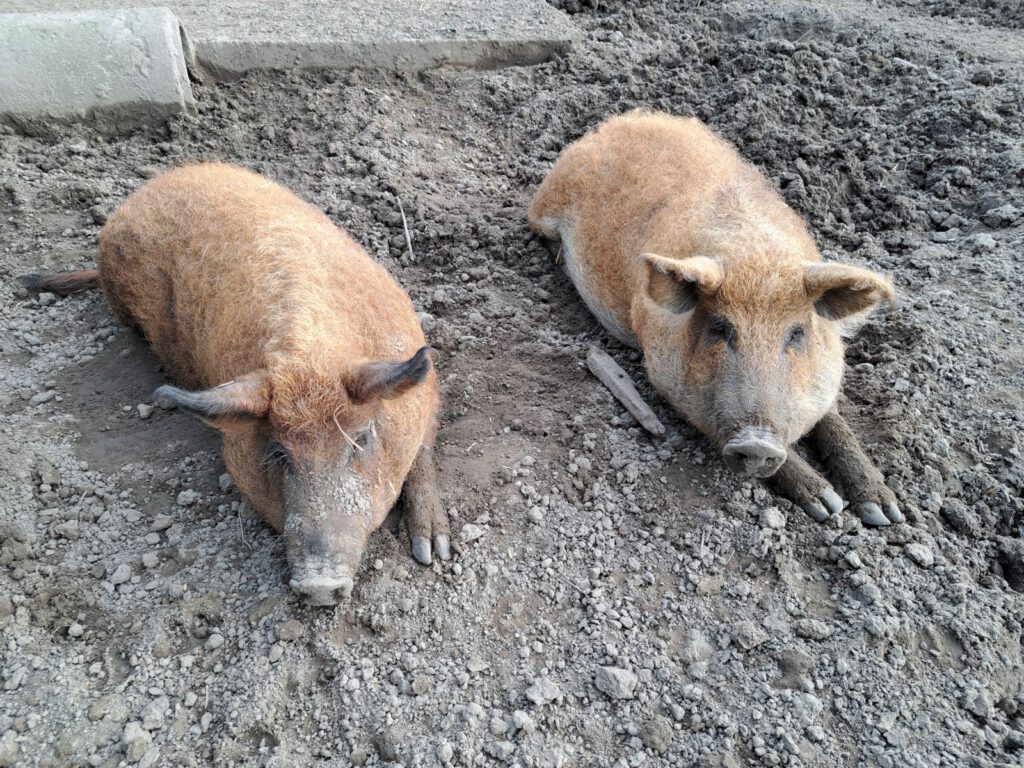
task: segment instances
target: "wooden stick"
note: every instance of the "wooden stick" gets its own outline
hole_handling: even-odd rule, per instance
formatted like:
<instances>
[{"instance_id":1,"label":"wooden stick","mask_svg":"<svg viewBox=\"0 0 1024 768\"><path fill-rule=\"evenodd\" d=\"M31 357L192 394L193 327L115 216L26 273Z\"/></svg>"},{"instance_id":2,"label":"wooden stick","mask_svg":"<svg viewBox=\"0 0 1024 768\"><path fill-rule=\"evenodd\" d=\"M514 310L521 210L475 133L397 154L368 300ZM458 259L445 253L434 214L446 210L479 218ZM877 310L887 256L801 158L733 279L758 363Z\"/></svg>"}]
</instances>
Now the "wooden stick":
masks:
<instances>
[{"instance_id":1,"label":"wooden stick","mask_svg":"<svg viewBox=\"0 0 1024 768\"><path fill-rule=\"evenodd\" d=\"M595 346L591 346L588 353L587 362L590 370L608 389L613 395L640 424L653 435L660 436L665 433L665 428L653 411L642 399L628 374L607 354Z\"/></svg>"}]
</instances>

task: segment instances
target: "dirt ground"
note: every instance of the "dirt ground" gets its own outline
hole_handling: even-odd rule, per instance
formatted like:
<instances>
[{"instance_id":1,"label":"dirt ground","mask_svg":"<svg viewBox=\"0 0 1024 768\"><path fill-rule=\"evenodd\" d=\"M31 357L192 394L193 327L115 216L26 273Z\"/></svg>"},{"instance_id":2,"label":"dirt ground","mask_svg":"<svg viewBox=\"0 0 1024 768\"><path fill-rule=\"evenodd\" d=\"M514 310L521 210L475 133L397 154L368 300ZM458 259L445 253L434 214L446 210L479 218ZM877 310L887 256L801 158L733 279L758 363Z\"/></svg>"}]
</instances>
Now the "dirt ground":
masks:
<instances>
[{"instance_id":1,"label":"dirt ground","mask_svg":"<svg viewBox=\"0 0 1024 768\"><path fill-rule=\"evenodd\" d=\"M840 2L818 11L798 2L565 2L583 35L573 54L543 66L488 71L258 75L230 85L197 85L200 114L159 131L111 140L78 126L36 138L0 133L0 357L0 632L0 766L256 766L435 765L594 766L1007 766L1024 764L1024 474L1021 455L1024 414L1024 12L1014 0ZM413 562L398 521L373 535L352 600L334 610L303 606L289 593L282 544L230 487L214 432L180 413L142 408L164 376L140 340L114 322L100 295L25 298L12 285L17 274L91 265L99 226L125 196L162 170L187 160L236 161L286 184L352 232L409 289L440 358L446 399L439 459L458 552L451 563L424 568ZM826 256L892 273L902 297L899 307L875 319L849 346L845 410L901 501L908 524L867 530L848 512L821 526L760 486L730 474L706 439L674 417L644 381L638 357L604 334L524 219L529 197L561 148L606 116L640 105L700 116L767 172L810 223ZM585 368L586 349L601 344L635 376L669 430L662 441L643 433ZM600 667L615 667L616 699L596 686ZM398 200L409 217L414 253L407 252Z\"/></svg>"}]
</instances>

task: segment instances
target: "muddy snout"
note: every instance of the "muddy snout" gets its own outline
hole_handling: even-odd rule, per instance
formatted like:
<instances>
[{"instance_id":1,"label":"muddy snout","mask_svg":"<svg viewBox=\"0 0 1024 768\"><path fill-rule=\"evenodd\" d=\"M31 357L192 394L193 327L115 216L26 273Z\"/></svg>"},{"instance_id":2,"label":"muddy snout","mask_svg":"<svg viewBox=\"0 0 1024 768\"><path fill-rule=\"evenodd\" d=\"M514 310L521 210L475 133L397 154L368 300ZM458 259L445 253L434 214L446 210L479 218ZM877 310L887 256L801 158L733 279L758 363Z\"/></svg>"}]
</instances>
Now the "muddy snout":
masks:
<instances>
[{"instance_id":1,"label":"muddy snout","mask_svg":"<svg viewBox=\"0 0 1024 768\"><path fill-rule=\"evenodd\" d=\"M346 567L320 560L304 562L293 566L289 584L292 590L309 605L324 606L335 605L351 596L354 584L353 573Z\"/></svg>"},{"instance_id":2,"label":"muddy snout","mask_svg":"<svg viewBox=\"0 0 1024 768\"><path fill-rule=\"evenodd\" d=\"M723 449L723 453L726 463L734 472L746 476L764 478L773 475L783 464L787 457L787 450L772 434L766 430L748 428L741 431L726 443Z\"/></svg>"},{"instance_id":3,"label":"muddy snout","mask_svg":"<svg viewBox=\"0 0 1024 768\"><path fill-rule=\"evenodd\" d=\"M355 541L339 541L328 535L306 530L289 543L289 560L291 564L289 587L309 605L324 606L335 605L349 598L353 592L354 580L361 559L362 547Z\"/></svg>"}]
</instances>

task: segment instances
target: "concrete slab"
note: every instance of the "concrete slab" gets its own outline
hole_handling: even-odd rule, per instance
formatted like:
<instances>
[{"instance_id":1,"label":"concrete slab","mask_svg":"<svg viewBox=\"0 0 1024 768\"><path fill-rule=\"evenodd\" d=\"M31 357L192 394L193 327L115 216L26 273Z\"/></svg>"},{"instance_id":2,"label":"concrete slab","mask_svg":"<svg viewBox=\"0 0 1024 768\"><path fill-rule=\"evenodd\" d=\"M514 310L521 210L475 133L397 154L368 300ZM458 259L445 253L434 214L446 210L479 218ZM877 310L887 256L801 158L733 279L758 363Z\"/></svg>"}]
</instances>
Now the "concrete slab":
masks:
<instances>
[{"instance_id":1,"label":"concrete slab","mask_svg":"<svg viewBox=\"0 0 1024 768\"><path fill-rule=\"evenodd\" d=\"M567 16L541 0L511 0L503 3L492 0L297 0L270 2L253 0L168 0L164 3L177 15L191 40L199 63L218 79L232 79L252 69L343 69L365 67L415 71L445 64L484 68L537 63L568 51L578 31ZM67 10L131 5L133 0L0 0L0 11Z\"/></svg>"},{"instance_id":2,"label":"concrete slab","mask_svg":"<svg viewBox=\"0 0 1024 768\"><path fill-rule=\"evenodd\" d=\"M56 121L90 120L102 129L117 132L166 121L169 116L195 108L183 53L179 23L167 8L138 9L55 13L0 13L0 119L30 131Z\"/></svg>"}]
</instances>

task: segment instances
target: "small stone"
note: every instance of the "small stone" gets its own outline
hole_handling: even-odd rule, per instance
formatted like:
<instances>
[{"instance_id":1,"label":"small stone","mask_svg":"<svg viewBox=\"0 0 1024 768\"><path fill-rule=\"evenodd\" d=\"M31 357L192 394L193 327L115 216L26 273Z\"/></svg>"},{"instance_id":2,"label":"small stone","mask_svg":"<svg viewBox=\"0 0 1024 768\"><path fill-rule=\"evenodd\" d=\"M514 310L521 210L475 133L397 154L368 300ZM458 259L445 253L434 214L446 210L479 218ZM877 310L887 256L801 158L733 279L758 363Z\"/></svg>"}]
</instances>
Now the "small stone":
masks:
<instances>
[{"instance_id":1,"label":"small stone","mask_svg":"<svg viewBox=\"0 0 1024 768\"><path fill-rule=\"evenodd\" d=\"M786 519L782 511L775 507L769 507L764 509L761 515L761 524L771 529L782 529L785 525Z\"/></svg>"},{"instance_id":2,"label":"small stone","mask_svg":"<svg viewBox=\"0 0 1024 768\"><path fill-rule=\"evenodd\" d=\"M407 597L402 597L397 602L397 606L400 611L404 612L408 612L412 610L413 606L413 601Z\"/></svg>"},{"instance_id":3,"label":"small stone","mask_svg":"<svg viewBox=\"0 0 1024 768\"><path fill-rule=\"evenodd\" d=\"M994 714L993 702L990 694L984 688L980 688L969 691L962 696L960 702L962 707L983 720L988 720L992 718Z\"/></svg>"},{"instance_id":4,"label":"small stone","mask_svg":"<svg viewBox=\"0 0 1024 768\"><path fill-rule=\"evenodd\" d=\"M152 405L146 404L138 404L136 408L140 419L145 420L149 418L153 413L155 409Z\"/></svg>"},{"instance_id":5,"label":"small stone","mask_svg":"<svg viewBox=\"0 0 1024 768\"><path fill-rule=\"evenodd\" d=\"M182 491L177 495L176 502L179 506L183 506L185 507L194 505L199 500L200 496L197 492L191 489L187 489Z\"/></svg>"},{"instance_id":6,"label":"small stone","mask_svg":"<svg viewBox=\"0 0 1024 768\"><path fill-rule=\"evenodd\" d=\"M117 567L109 579L110 583L116 586L125 583L131 578L132 572L130 566L124 563L123 563Z\"/></svg>"},{"instance_id":7,"label":"small stone","mask_svg":"<svg viewBox=\"0 0 1024 768\"><path fill-rule=\"evenodd\" d=\"M17 733L13 730L6 730L0 738L0 768L8 768L17 765L20 754L20 744L16 741Z\"/></svg>"},{"instance_id":8,"label":"small stone","mask_svg":"<svg viewBox=\"0 0 1024 768\"><path fill-rule=\"evenodd\" d=\"M498 760L505 762L511 757L515 750L515 746L512 742L506 741L494 741L487 743L484 747L484 752L488 755Z\"/></svg>"},{"instance_id":9,"label":"small stone","mask_svg":"<svg viewBox=\"0 0 1024 768\"><path fill-rule=\"evenodd\" d=\"M73 638L81 637L84 633L84 627L80 624L76 622L73 622L68 629L68 635Z\"/></svg>"},{"instance_id":10,"label":"small stone","mask_svg":"<svg viewBox=\"0 0 1024 768\"><path fill-rule=\"evenodd\" d=\"M739 623L733 627L733 637L744 650L750 650L764 643L767 639L767 634L759 627L752 622L748 621Z\"/></svg>"},{"instance_id":11,"label":"small stone","mask_svg":"<svg viewBox=\"0 0 1024 768\"><path fill-rule=\"evenodd\" d=\"M668 749L673 737L673 730L670 722L664 716L658 715L649 720L644 726L640 734L643 744L659 754L663 753Z\"/></svg>"},{"instance_id":12,"label":"small stone","mask_svg":"<svg viewBox=\"0 0 1024 768\"><path fill-rule=\"evenodd\" d=\"M132 721L125 726L122 739L125 750L125 759L130 763L135 763L140 760L149 748L151 744L151 736L142 726L139 722Z\"/></svg>"},{"instance_id":13,"label":"small stone","mask_svg":"<svg viewBox=\"0 0 1024 768\"><path fill-rule=\"evenodd\" d=\"M433 686L433 678L428 675L417 675L413 680L411 687L414 695L420 696L430 692Z\"/></svg>"},{"instance_id":14,"label":"small stone","mask_svg":"<svg viewBox=\"0 0 1024 768\"><path fill-rule=\"evenodd\" d=\"M543 677L538 679L525 691L525 697L537 706L542 706L558 699L561 695L559 687L547 677Z\"/></svg>"},{"instance_id":15,"label":"small stone","mask_svg":"<svg viewBox=\"0 0 1024 768\"><path fill-rule=\"evenodd\" d=\"M153 552L148 552L143 555L142 562L145 568L150 569L157 567L159 563L159 556Z\"/></svg>"},{"instance_id":16,"label":"small stone","mask_svg":"<svg viewBox=\"0 0 1024 768\"><path fill-rule=\"evenodd\" d=\"M225 639L221 633L211 633L203 646L208 650L215 650L223 646Z\"/></svg>"},{"instance_id":17,"label":"small stone","mask_svg":"<svg viewBox=\"0 0 1024 768\"><path fill-rule=\"evenodd\" d=\"M31 397L29 403L34 406L35 405L43 404L53 399L56 393L51 390L39 393Z\"/></svg>"},{"instance_id":18,"label":"small stone","mask_svg":"<svg viewBox=\"0 0 1024 768\"><path fill-rule=\"evenodd\" d=\"M169 706L169 699L161 695L145 707L142 713L142 726L145 730L150 731L158 730L163 727L165 719L165 712Z\"/></svg>"},{"instance_id":19,"label":"small stone","mask_svg":"<svg viewBox=\"0 0 1024 768\"><path fill-rule=\"evenodd\" d=\"M367 761L369 756L368 751L363 745L356 745L351 751L349 757L349 762L354 766L359 767L364 765Z\"/></svg>"},{"instance_id":20,"label":"small stone","mask_svg":"<svg viewBox=\"0 0 1024 768\"><path fill-rule=\"evenodd\" d=\"M174 522L174 518L165 514L160 514L153 518L150 527L150 531L157 532L162 532L171 526Z\"/></svg>"},{"instance_id":21,"label":"small stone","mask_svg":"<svg viewBox=\"0 0 1024 768\"><path fill-rule=\"evenodd\" d=\"M524 710L514 710L512 717L513 728L517 731L521 731L527 735L531 734L535 731L536 727L534 720Z\"/></svg>"},{"instance_id":22,"label":"small stone","mask_svg":"<svg viewBox=\"0 0 1024 768\"><path fill-rule=\"evenodd\" d=\"M692 664L696 662L704 662L710 659L713 652L713 648L703 633L699 630L694 629L688 631L684 637L679 652L680 659L687 664Z\"/></svg>"},{"instance_id":23,"label":"small stone","mask_svg":"<svg viewBox=\"0 0 1024 768\"><path fill-rule=\"evenodd\" d=\"M284 653L284 647L279 644L274 644L271 648L268 657L270 663L276 663L281 659Z\"/></svg>"},{"instance_id":24,"label":"small stone","mask_svg":"<svg viewBox=\"0 0 1024 768\"><path fill-rule=\"evenodd\" d=\"M464 542L468 543L476 540L482 537L485 533L485 529L478 525L471 523L467 523L462 528L460 536Z\"/></svg>"},{"instance_id":25,"label":"small stone","mask_svg":"<svg viewBox=\"0 0 1024 768\"><path fill-rule=\"evenodd\" d=\"M234 486L234 480L230 473L224 473L219 476L218 483L220 490L224 493L229 492Z\"/></svg>"},{"instance_id":26,"label":"small stone","mask_svg":"<svg viewBox=\"0 0 1024 768\"><path fill-rule=\"evenodd\" d=\"M305 627L301 622L295 619L291 619L277 625L275 629L275 636L278 641L287 642L302 639L305 635Z\"/></svg>"},{"instance_id":27,"label":"small stone","mask_svg":"<svg viewBox=\"0 0 1024 768\"><path fill-rule=\"evenodd\" d=\"M930 548L922 544L916 542L912 542L905 545L906 554L916 563L923 568L930 568L934 563L934 554Z\"/></svg>"},{"instance_id":28,"label":"small stone","mask_svg":"<svg viewBox=\"0 0 1024 768\"><path fill-rule=\"evenodd\" d=\"M532 507L527 514L528 519L533 523L537 525L542 525L544 521L544 517L543 510L539 507Z\"/></svg>"},{"instance_id":29,"label":"small stone","mask_svg":"<svg viewBox=\"0 0 1024 768\"><path fill-rule=\"evenodd\" d=\"M833 634L833 629L823 621L812 619L800 619L794 623L794 629L797 635L808 639L817 640L823 640L829 637Z\"/></svg>"},{"instance_id":30,"label":"small stone","mask_svg":"<svg viewBox=\"0 0 1024 768\"><path fill-rule=\"evenodd\" d=\"M452 746L449 742L445 741L438 746L436 753L437 758L441 763L446 765L450 763L454 755L454 750Z\"/></svg>"},{"instance_id":31,"label":"small stone","mask_svg":"<svg viewBox=\"0 0 1024 768\"><path fill-rule=\"evenodd\" d=\"M618 667L599 667L595 677L595 684L598 689L613 699L630 699L634 697L635 690L638 684L638 677L632 672Z\"/></svg>"}]
</instances>

